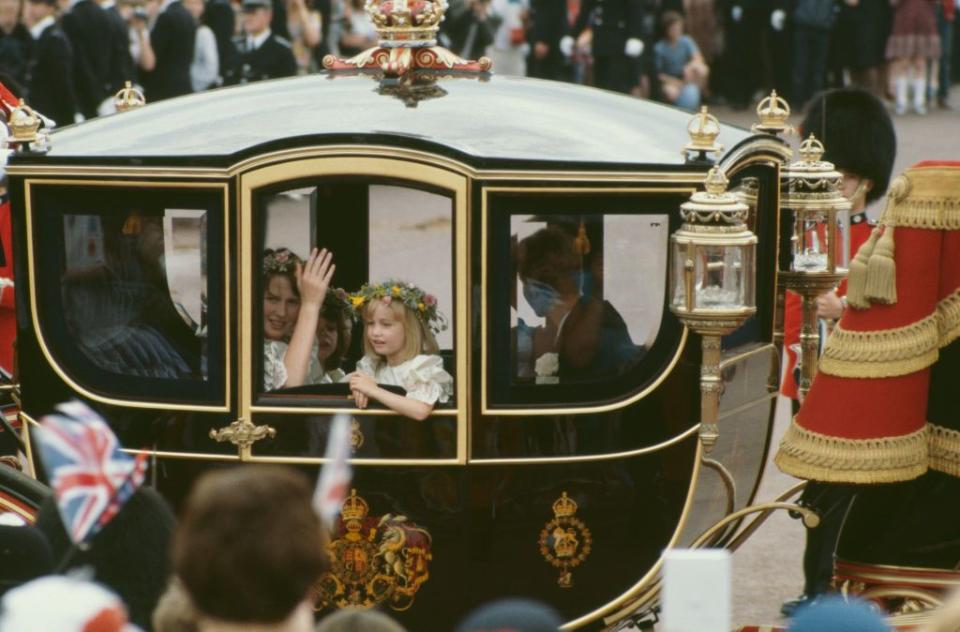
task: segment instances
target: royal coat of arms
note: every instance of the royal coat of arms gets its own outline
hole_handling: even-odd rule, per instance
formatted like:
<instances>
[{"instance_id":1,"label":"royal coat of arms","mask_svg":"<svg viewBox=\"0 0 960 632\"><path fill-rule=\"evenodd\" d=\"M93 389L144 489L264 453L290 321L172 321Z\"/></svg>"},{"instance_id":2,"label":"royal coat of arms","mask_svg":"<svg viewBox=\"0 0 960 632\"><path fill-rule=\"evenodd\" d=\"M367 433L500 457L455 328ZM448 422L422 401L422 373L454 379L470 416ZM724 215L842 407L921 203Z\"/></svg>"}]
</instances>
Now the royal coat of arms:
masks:
<instances>
[{"instance_id":1,"label":"royal coat of arms","mask_svg":"<svg viewBox=\"0 0 960 632\"><path fill-rule=\"evenodd\" d=\"M539 536L540 553L545 560L560 571L557 583L560 588L569 588L573 586L572 570L586 560L592 549L592 534L583 522L575 516L578 507L575 501L564 490L561 497L553 503L554 518L545 524Z\"/></svg>"},{"instance_id":2,"label":"royal coat of arms","mask_svg":"<svg viewBox=\"0 0 960 632\"><path fill-rule=\"evenodd\" d=\"M387 514L381 517L369 516L369 504L353 489L344 502L328 548L331 560L331 570L318 581L315 591L315 608L320 609L328 607L369 607L383 603L395 610L405 610L413 604L417 590L429 579L429 563L432 558L430 533L408 521L405 516Z\"/></svg>"}]
</instances>

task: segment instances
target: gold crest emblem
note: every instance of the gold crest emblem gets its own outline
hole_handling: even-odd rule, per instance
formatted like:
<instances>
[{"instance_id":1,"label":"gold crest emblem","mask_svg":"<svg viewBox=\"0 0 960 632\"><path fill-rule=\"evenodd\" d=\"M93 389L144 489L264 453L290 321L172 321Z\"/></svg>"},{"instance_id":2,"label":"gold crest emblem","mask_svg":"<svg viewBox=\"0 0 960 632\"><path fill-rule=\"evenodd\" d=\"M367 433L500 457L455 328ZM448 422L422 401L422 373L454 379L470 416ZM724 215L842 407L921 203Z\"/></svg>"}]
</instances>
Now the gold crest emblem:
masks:
<instances>
[{"instance_id":1,"label":"gold crest emblem","mask_svg":"<svg viewBox=\"0 0 960 632\"><path fill-rule=\"evenodd\" d=\"M405 516L387 514L381 517L370 517L368 503L353 489L342 505L340 518L328 546L332 569L320 579L315 587L314 603L317 610L330 606L341 607L369 607L383 603L395 610L405 610L413 604L417 590L429 579L429 563L432 559L431 536L427 531L408 521Z\"/></svg>"},{"instance_id":2,"label":"gold crest emblem","mask_svg":"<svg viewBox=\"0 0 960 632\"><path fill-rule=\"evenodd\" d=\"M553 503L554 518L545 524L539 536L540 552L547 562L559 570L558 585L562 588L569 588L573 586L572 569L578 566L586 560L592 549L592 534L584 523L575 516L578 507L575 501L564 490L561 497Z\"/></svg>"}]
</instances>

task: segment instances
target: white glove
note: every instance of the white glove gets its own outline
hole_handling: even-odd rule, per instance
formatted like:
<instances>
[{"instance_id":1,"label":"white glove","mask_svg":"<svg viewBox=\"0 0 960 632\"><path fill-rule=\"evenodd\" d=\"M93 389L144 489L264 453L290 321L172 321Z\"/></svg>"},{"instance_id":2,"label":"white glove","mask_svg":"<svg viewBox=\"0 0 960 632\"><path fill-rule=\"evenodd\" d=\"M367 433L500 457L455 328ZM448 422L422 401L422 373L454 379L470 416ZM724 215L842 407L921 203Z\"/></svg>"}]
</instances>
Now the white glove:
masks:
<instances>
[{"instance_id":1,"label":"white glove","mask_svg":"<svg viewBox=\"0 0 960 632\"><path fill-rule=\"evenodd\" d=\"M777 31L783 31L786 16L785 11L781 9L776 9L771 14L770 23L773 29Z\"/></svg>"},{"instance_id":2,"label":"white glove","mask_svg":"<svg viewBox=\"0 0 960 632\"><path fill-rule=\"evenodd\" d=\"M562 54L566 57L570 57L573 53L575 42L573 36L567 35L561 39L559 44L559 48Z\"/></svg>"},{"instance_id":3,"label":"white glove","mask_svg":"<svg viewBox=\"0 0 960 632\"><path fill-rule=\"evenodd\" d=\"M628 57L637 58L643 53L644 47L643 41L637 38L631 38L626 41L625 49L625 53Z\"/></svg>"},{"instance_id":4,"label":"white glove","mask_svg":"<svg viewBox=\"0 0 960 632\"><path fill-rule=\"evenodd\" d=\"M731 10L731 16L734 22L738 22L741 20L743 11L741 5L734 5Z\"/></svg>"}]
</instances>

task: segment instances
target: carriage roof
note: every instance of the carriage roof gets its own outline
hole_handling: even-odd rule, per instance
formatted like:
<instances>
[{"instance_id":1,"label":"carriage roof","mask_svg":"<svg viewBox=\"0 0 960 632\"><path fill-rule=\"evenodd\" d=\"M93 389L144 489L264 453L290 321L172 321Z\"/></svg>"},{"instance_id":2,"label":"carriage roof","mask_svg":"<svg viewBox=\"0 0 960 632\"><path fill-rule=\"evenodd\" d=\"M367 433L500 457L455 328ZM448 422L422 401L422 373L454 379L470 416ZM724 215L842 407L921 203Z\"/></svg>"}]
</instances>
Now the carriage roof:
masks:
<instances>
[{"instance_id":1,"label":"carriage roof","mask_svg":"<svg viewBox=\"0 0 960 632\"><path fill-rule=\"evenodd\" d=\"M561 168L592 166L607 169L646 167L683 168L684 159L679 150L688 139L686 129L691 114L676 109L614 93L569 84L505 76L430 76L417 88L383 82L372 76L332 76L322 74L209 91L153 104L147 107L65 128L53 134L51 150L45 156L18 155L14 161L24 164L43 162L116 164L120 165L183 164L222 167L255 154L309 144L388 144L442 153L482 168L550 163ZM724 126L720 141L730 148L750 135L745 130Z\"/></svg>"}]
</instances>

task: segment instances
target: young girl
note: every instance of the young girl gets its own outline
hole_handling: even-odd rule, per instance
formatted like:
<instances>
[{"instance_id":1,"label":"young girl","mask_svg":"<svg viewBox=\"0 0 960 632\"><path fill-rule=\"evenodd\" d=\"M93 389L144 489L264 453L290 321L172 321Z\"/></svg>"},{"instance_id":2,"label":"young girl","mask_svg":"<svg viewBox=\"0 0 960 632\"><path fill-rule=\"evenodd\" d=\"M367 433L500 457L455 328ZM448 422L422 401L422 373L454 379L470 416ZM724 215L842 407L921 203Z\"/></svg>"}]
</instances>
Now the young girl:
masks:
<instances>
[{"instance_id":1,"label":"young girl","mask_svg":"<svg viewBox=\"0 0 960 632\"><path fill-rule=\"evenodd\" d=\"M320 314L335 267L332 263L332 253L314 249L305 263L285 247L275 251L267 249L263 263L264 281L264 390L293 387L322 380L316 337Z\"/></svg>"},{"instance_id":2,"label":"young girl","mask_svg":"<svg viewBox=\"0 0 960 632\"><path fill-rule=\"evenodd\" d=\"M319 383L324 384L341 382L345 377L344 371L340 368L351 341L351 310L348 293L340 288L335 288L327 293L318 321L316 339L316 352L319 365L323 372L318 379L308 380L309 383Z\"/></svg>"},{"instance_id":3,"label":"young girl","mask_svg":"<svg viewBox=\"0 0 960 632\"><path fill-rule=\"evenodd\" d=\"M437 402L446 403L453 394L453 377L444 370L434 333L446 329L446 321L438 311L436 298L413 285L393 280L380 284L362 286L359 292L351 296L352 307L364 318L364 356L357 364L356 371L346 377L358 407L365 408L371 398L402 415L421 421L429 416ZM382 388L378 384L400 386L406 390L406 396L397 395Z\"/></svg>"}]
</instances>

